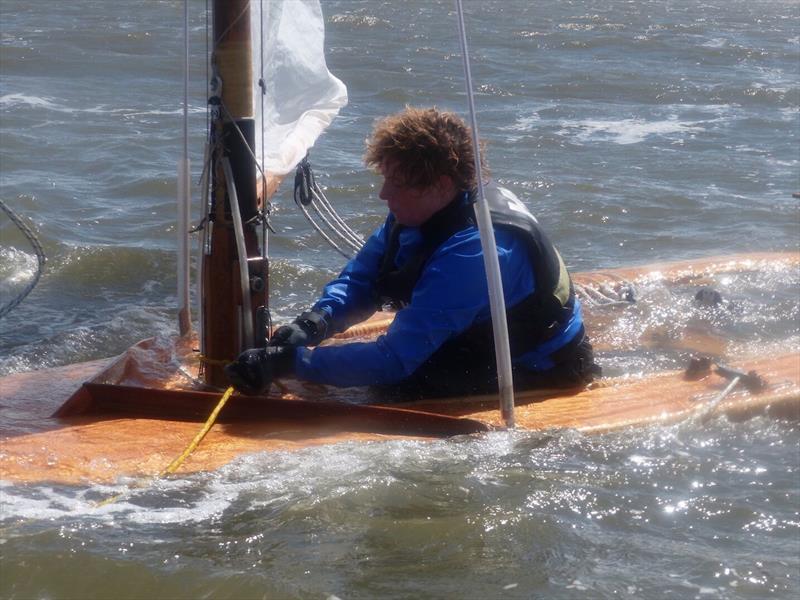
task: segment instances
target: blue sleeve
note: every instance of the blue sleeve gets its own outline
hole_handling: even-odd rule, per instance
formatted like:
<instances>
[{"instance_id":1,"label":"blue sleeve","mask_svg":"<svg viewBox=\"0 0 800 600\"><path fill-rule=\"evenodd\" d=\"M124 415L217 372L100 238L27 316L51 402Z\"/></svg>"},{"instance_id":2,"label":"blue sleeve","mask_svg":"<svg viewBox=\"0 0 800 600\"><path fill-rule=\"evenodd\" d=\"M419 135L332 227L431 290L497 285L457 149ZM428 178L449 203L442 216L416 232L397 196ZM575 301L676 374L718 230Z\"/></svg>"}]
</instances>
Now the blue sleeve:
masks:
<instances>
[{"instance_id":1,"label":"blue sleeve","mask_svg":"<svg viewBox=\"0 0 800 600\"><path fill-rule=\"evenodd\" d=\"M408 377L420 366L448 339L462 332L476 320L488 318L489 300L480 240L475 230L467 230L456 235L436 252L422 274L415 288L409 305L398 312L387 332L375 341L298 350L295 372L301 379L340 386L380 385L397 383ZM524 246L511 237L500 234L498 238L505 237L499 252L507 303L514 304L533 290L533 275Z\"/></svg>"},{"instance_id":2,"label":"blue sleeve","mask_svg":"<svg viewBox=\"0 0 800 600\"><path fill-rule=\"evenodd\" d=\"M330 334L343 331L353 324L362 321L376 311L373 296L373 284L377 275L382 258L385 252L387 233L392 223L388 220L373 233L355 257L350 260L338 277L327 284L314 308L322 309L330 316L329 329Z\"/></svg>"}]
</instances>

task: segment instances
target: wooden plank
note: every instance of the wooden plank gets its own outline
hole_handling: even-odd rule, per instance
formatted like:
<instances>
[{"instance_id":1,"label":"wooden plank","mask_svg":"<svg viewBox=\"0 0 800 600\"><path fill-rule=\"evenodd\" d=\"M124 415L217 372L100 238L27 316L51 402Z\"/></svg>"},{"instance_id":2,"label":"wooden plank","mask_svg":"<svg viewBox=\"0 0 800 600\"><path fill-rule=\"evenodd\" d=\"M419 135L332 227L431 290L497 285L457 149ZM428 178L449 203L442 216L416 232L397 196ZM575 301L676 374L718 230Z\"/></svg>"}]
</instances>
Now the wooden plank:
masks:
<instances>
[{"instance_id":1,"label":"wooden plank","mask_svg":"<svg viewBox=\"0 0 800 600\"><path fill-rule=\"evenodd\" d=\"M442 414L411 410L401 406L386 406L351 404L337 402L233 395L217 419L218 423L256 422L279 420L314 425L325 425L344 431L361 431L431 437L443 437L487 431L490 427L479 421ZM220 400L220 394L198 391L156 389L104 384L87 383L82 386L86 405L78 416L98 420L121 417L175 421L204 422Z\"/></svg>"},{"instance_id":2,"label":"wooden plank","mask_svg":"<svg viewBox=\"0 0 800 600\"><path fill-rule=\"evenodd\" d=\"M267 406L257 419L235 419L216 426L182 468L182 472L215 469L244 454L259 451L286 451L324 444L430 437L432 427L445 426L437 434L446 433L454 421L467 420L465 430L473 429L475 420L493 427L502 423L494 399L486 397L412 403L397 407L351 407L339 404L327 418L308 418L315 407L332 404L286 400L280 401L281 411ZM199 424L182 421L129 418L98 421L96 417L73 418L60 430L5 438L0 446L0 472L4 480L17 481L55 481L67 483L111 481L121 476L153 476L162 470L191 441ZM520 428L533 430L570 427L590 434L627 427L676 422L703 414L704 407L725 387L727 381L713 374L700 381L687 381L679 371L636 378L620 378L589 389L568 394L543 391L521 394L516 418ZM735 366L747 370L754 369L768 382L765 391L755 394L739 389L718 407L718 414L742 418L764 413L800 419L800 355L796 354L764 358ZM372 412L366 419L349 422L348 410L357 413L364 408ZM420 428L407 428L401 419L409 417ZM451 418L431 425L436 416ZM285 404L294 405L297 411L283 410Z\"/></svg>"},{"instance_id":3,"label":"wooden plank","mask_svg":"<svg viewBox=\"0 0 800 600\"><path fill-rule=\"evenodd\" d=\"M166 413L158 410L171 403L169 390L188 385L185 375L176 372L172 360L176 347L164 348L152 340L139 343L117 359L12 375L0 379L0 477L13 481L110 481L122 475L154 475L184 449L198 429L198 424L181 420L189 417L173 406L172 420L141 418ZM369 398L363 390L331 388L290 381L259 406L256 399L237 399L222 413L224 422L215 427L182 468L185 472L214 469L243 454L258 451L290 450L323 444L452 435L501 425L495 397L461 398L404 404L398 412L397 406L352 407L340 402L363 402ZM541 390L517 395L517 420L521 428L532 429L570 427L586 432L598 432L625 427L672 422L694 418L728 383L714 374L700 381L685 381L680 371L635 378L606 379L589 390ZM800 356L796 351L782 356L741 360L737 366L744 370L755 370L768 381L767 389L757 394L736 390L718 408L718 412L737 419L763 413L800 419ZM797 253L768 253L668 263L578 275L575 279L583 285L607 285L615 282L660 279L684 283L725 272L784 270L800 264ZM140 387L121 398L113 410L107 405L99 422L97 415L65 421L45 417L90 377L95 382L73 398L74 411L91 409L104 382L136 382ZM205 418L220 394L206 394L201 407L190 407L193 419ZM380 314L373 323L356 332L360 335L379 333L390 321ZM159 386L156 391L142 390L143 382ZM176 354L191 358L191 345ZM312 412L330 410L326 417ZM148 416L138 412L147 404Z\"/></svg>"}]
</instances>

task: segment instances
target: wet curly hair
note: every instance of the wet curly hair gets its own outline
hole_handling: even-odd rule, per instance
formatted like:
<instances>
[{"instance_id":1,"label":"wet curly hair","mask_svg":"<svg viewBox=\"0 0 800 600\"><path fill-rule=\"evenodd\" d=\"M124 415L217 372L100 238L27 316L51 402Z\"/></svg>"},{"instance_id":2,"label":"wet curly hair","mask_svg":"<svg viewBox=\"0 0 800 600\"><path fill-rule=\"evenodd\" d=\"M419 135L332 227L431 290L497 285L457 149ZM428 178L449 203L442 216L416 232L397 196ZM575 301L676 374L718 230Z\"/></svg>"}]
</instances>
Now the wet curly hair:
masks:
<instances>
[{"instance_id":1,"label":"wet curly hair","mask_svg":"<svg viewBox=\"0 0 800 600\"><path fill-rule=\"evenodd\" d=\"M402 185L417 188L425 188L435 183L441 175L450 176L459 190L472 190L477 184L471 130L459 116L452 112L441 111L436 108L419 108L406 106L405 110L378 120L367 143L364 159L367 166L378 172L384 160L394 162L397 166L394 173ZM481 163L484 176L488 174L481 146Z\"/></svg>"}]
</instances>

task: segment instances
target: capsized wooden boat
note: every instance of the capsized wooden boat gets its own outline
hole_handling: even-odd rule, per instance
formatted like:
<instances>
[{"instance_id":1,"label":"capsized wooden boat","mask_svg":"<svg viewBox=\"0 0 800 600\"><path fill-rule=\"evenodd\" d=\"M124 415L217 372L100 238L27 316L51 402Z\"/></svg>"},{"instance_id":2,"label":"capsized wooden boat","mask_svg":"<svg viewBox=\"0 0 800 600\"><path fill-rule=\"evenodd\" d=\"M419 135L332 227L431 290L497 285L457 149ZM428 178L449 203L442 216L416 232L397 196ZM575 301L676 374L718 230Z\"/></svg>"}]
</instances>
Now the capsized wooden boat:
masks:
<instances>
[{"instance_id":1,"label":"capsized wooden boat","mask_svg":"<svg viewBox=\"0 0 800 600\"><path fill-rule=\"evenodd\" d=\"M152 476L162 471L187 445L220 398L220 392L201 390L191 382L198 363L190 342L167 343L148 339L114 359L8 376L0 379L0 436L0 476L8 481L107 482L123 476ZM266 398L234 396L219 416L218 423L180 469L184 473L217 468L248 452L289 450L348 441L373 442L389 439L428 439L485 432L503 425L495 396L456 398L390 405L360 403L379 400L364 390L335 388L289 381L274 387ZM625 427L669 423L713 413L739 418L765 413L781 417L800 418L800 352L783 349L780 355L738 357L729 365L745 372L755 371L765 384L757 390L740 385L720 399L730 380L713 372L688 380L683 370L606 378L586 390L537 390L516 395L516 426L532 430L567 427L586 432L601 432ZM702 285L725 273L798 271L800 254L763 253L651 265L644 267L578 274L574 278L581 288L610 291L657 280L684 285ZM590 333L599 338L610 321L603 310L586 303ZM380 316L347 332L345 337L374 335L386 327L390 319ZM695 335L686 340L687 352L703 351L703 341ZM720 347L720 340L709 334L706 346L714 355ZM648 343L647 334L639 342Z\"/></svg>"}]
</instances>

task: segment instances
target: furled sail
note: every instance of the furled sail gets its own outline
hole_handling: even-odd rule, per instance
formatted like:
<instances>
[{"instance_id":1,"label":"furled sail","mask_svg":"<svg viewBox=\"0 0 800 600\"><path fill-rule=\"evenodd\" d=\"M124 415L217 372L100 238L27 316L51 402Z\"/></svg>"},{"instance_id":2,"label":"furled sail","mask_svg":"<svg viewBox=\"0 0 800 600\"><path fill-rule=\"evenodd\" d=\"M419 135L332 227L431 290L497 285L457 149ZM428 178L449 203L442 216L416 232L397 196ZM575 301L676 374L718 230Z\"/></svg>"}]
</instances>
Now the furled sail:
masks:
<instances>
[{"instance_id":1,"label":"furled sail","mask_svg":"<svg viewBox=\"0 0 800 600\"><path fill-rule=\"evenodd\" d=\"M251 19L253 55L253 75L259 84L254 87L254 106L256 122L255 154L261 166L268 174L281 176L291 171L302 159L318 137L347 103L347 87L328 70L324 53L324 21L319 0L294 0L290 3L279 0L251 2Z\"/></svg>"}]
</instances>

